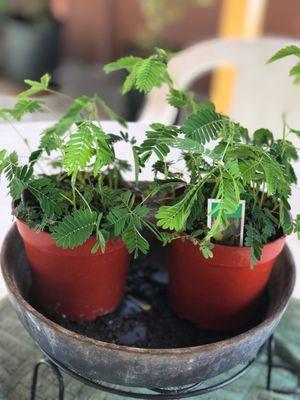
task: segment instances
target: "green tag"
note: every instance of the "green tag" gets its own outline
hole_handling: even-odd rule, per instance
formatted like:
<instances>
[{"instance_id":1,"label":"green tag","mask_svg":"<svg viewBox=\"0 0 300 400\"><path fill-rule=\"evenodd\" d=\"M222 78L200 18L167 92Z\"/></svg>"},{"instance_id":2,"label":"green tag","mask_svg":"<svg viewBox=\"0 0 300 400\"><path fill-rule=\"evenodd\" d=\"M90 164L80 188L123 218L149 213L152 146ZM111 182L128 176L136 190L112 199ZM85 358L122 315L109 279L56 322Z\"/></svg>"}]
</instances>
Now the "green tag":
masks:
<instances>
[{"instance_id":1,"label":"green tag","mask_svg":"<svg viewBox=\"0 0 300 400\"><path fill-rule=\"evenodd\" d=\"M227 244L233 246L243 246L244 235L245 215L245 200L241 200L239 205L235 212L231 213L226 213L226 217L228 218L228 226L225 228L220 230L220 232L215 239L223 244ZM208 199L207 225L209 229L212 227L214 222L217 217L219 212L218 208L220 201L219 199Z\"/></svg>"}]
</instances>

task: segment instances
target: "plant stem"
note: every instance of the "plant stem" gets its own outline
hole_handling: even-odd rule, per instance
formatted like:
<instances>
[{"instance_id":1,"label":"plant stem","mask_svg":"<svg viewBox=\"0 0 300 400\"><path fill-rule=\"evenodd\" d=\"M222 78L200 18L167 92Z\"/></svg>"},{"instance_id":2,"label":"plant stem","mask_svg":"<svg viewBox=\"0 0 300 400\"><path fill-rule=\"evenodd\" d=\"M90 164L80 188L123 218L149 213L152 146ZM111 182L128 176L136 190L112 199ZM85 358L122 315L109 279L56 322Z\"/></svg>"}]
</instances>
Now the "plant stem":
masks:
<instances>
[{"instance_id":1,"label":"plant stem","mask_svg":"<svg viewBox=\"0 0 300 400\"><path fill-rule=\"evenodd\" d=\"M76 206L76 184L77 172L76 172L72 174L71 181L72 192L73 200L73 205L76 211L77 207Z\"/></svg>"},{"instance_id":2,"label":"plant stem","mask_svg":"<svg viewBox=\"0 0 300 400\"><path fill-rule=\"evenodd\" d=\"M76 187L75 186L75 190L82 199L86 205L90 212L92 212L92 211L88 203L84 197Z\"/></svg>"}]
</instances>

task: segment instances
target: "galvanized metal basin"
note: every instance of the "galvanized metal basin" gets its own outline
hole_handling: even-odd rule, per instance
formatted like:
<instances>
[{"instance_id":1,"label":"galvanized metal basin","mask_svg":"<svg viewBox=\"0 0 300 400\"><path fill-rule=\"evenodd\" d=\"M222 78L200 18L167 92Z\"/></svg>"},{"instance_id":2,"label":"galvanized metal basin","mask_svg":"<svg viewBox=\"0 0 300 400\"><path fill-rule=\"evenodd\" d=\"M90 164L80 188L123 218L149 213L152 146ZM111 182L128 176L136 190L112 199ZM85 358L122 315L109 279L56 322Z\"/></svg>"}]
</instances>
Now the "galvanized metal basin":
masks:
<instances>
[{"instance_id":1,"label":"galvanized metal basin","mask_svg":"<svg viewBox=\"0 0 300 400\"><path fill-rule=\"evenodd\" d=\"M47 353L67 368L83 377L95 382L104 381L120 385L146 387L159 387L163 388L187 385L213 377L249 359L262 345L272 333L283 315L293 290L295 279L295 266L289 250L286 246L277 262L270 280L268 289L269 295L269 304L267 314L263 321L251 329L234 337L214 343L199 346L176 349L145 349L129 347L98 341L70 331L55 323L44 316L29 303L28 296L30 285L30 272L21 239L14 225L7 235L2 249L1 260L2 271L9 293L10 299L18 315L24 326L43 351Z\"/></svg>"}]
</instances>

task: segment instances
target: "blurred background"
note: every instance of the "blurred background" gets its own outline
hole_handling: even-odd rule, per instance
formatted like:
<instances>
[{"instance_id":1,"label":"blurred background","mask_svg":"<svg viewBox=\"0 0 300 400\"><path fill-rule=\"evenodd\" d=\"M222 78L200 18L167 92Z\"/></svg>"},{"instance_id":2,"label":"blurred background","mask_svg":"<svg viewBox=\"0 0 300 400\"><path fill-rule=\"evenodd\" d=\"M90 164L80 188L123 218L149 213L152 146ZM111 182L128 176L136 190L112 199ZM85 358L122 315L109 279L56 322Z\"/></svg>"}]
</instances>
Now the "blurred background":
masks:
<instances>
[{"instance_id":1,"label":"blurred background","mask_svg":"<svg viewBox=\"0 0 300 400\"><path fill-rule=\"evenodd\" d=\"M23 87L24 78L37 79L46 71L54 75L54 84L67 93L73 95L100 93L121 114L129 120L135 120L141 103L141 96L129 94L124 98L119 97L119 85L123 74L115 74L105 77L101 67L107 62L127 54L146 55L150 53L155 45L177 51L197 42L214 37L255 37L261 35L284 36L300 38L300 0L221 0L37 0L0 0L0 106L10 105L14 97ZM208 97L210 89L211 75L206 75L193 84L201 97ZM65 106L60 103L51 105L56 110L62 112Z\"/></svg>"}]
</instances>

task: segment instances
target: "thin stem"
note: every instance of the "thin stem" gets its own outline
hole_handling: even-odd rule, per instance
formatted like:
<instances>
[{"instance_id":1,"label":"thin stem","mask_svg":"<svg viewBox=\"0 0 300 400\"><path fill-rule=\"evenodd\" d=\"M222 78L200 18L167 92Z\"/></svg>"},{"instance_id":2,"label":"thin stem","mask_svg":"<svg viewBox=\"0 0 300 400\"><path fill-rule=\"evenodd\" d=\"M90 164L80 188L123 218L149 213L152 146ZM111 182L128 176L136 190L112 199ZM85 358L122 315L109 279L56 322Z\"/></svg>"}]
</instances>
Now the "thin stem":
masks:
<instances>
[{"instance_id":1,"label":"thin stem","mask_svg":"<svg viewBox=\"0 0 300 400\"><path fill-rule=\"evenodd\" d=\"M76 205L76 183L77 173L73 173L71 179L72 194L73 198L73 205L76 211L77 208Z\"/></svg>"},{"instance_id":2,"label":"thin stem","mask_svg":"<svg viewBox=\"0 0 300 400\"><path fill-rule=\"evenodd\" d=\"M262 208L264 200L265 192L265 182L263 182L262 193L260 203L260 208Z\"/></svg>"},{"instance_id":3,"label":"thin stem","mask_svg":"<svg viewBox=\"0 0 300 400\"><path fill-rule=\"evenodd\" d=\"M73 205L73 201L66 196L62 193L61 192L61 196L65 199L71 204Z\"/></svg>"},{"instance_id":4,"label":"thin stem","mask_svg":"<svg viewBox=\"0 0 300 400\"><path fill-rule=\"evenodd\" d=\"M28 142L28 140L24 137L22 135L13 124L10 120L10 119L5 116L2 118L8 123L18 136L23 142L31 154L32 150Z\"/></svg>"},{"instance_id":5,"label":"thin stem","mask_svg":"<svg viewBox=\"0 0 300 400\"><path fill-rule=\"evenodd\" d=\"M76 187L75 186L75 190L84 202L89 210L91 213L92 211L88 203L84 197Z\"/></svg>"},{"instance_id":6,"label":"thin stem","mask_svg":"<svg viewBox=\"0 0 300 400\"><path fill-rule=\"evenodd\" d=\"M53 89L47 88L46 91L48 91L50 93L61 96L62 97L66 98L71 101L73 102L76 99L64 93L57 91Z\"/></svg>"}]
</instances>

